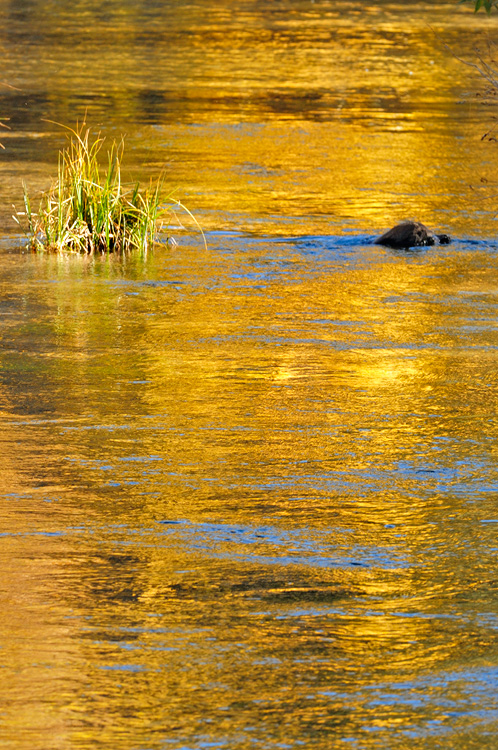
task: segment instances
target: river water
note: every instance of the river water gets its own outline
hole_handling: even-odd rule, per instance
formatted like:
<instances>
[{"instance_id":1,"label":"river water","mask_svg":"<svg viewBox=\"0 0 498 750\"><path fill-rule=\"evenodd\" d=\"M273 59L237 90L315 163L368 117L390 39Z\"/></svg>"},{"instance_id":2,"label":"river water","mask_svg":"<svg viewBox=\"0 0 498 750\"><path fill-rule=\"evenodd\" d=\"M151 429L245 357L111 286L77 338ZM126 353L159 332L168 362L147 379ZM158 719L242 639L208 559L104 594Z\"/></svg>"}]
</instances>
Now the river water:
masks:
<instances>
[{"instance_id":1,"label":"river water","mask_svg":"<svg viewBox=\"0 0 498 750\"><path fill-rule=\"evenodd\" d=\"M481 136L492 127L495 109L475 71L454 58L474 59L473 47L498 39L498 20L451 3L356 3L321 0L127 1L0 1L2 69L1 112L9 120L0 157L1 472L0 525L0 747L9 750L176 750L272 748L494 748L498 731L498 421L498 250L495 189L497 146ZM170 229L180 244L174 249L161 242L145 259L43 257L23 251L10 204L20 205L23 179L33 195L53 178L64 130L84 119L109 139L126 133L128 175L145 181L165 167L167 187L192 210L206 231L207 247L187 215L177 214ZM457 238L450 245L399 253L371 244L371 238L402 218L416 218Z\"/></svg>"}]
</instances>

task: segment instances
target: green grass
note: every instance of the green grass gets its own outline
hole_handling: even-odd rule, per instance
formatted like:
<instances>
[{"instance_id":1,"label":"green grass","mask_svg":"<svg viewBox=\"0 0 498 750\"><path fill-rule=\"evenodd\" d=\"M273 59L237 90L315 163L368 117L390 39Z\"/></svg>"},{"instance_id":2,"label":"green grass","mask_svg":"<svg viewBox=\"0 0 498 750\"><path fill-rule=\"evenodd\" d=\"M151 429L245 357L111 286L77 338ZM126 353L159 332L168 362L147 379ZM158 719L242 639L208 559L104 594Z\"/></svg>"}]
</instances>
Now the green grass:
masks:
<instances>
[{"instance_id":1,"label":"green grass","mask_svg":"<svg viewBox=\"0 0 498 750\"><path fill-rule=\"evenodd\" d=\"M25 211L13 217L24 228L30 246L33 250L78 253L123 253L138 252L144 255L153 242L160 224L171 213L172 205L164 206L161 196L162 181L152 182L147 189L141 190L138 182L133 188L123 184L121 170L124 147L124 141L113 142L103 159L104 139L99 136L92 138L89 130L84 123L75 129L68 128L68 146L59 152L58 176L48 191L42 193L37 212L33 211L26 186L24 190ZM180 202L175 201L174 205L185 209Z\"/></svg>"}]
</instances>

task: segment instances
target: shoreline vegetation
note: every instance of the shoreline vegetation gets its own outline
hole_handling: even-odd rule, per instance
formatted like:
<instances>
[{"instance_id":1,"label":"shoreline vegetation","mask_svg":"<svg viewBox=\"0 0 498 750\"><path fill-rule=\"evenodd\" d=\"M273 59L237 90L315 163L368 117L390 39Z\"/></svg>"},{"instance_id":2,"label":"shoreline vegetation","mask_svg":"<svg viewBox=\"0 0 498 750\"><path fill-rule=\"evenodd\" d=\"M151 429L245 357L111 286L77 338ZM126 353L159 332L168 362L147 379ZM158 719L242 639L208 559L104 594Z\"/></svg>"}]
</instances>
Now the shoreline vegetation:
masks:
<instances>
[{"instance_id":1,"label":"shoreline vegetation","mask_svg":"<svg viewBox=\"0 0 498 750\"><path fill-rule=\"evenodd\" d=\"M145 255L153 243L157 233L166 227L175 207L180 208L190 216L204 236L196 219L181 202L162 195L163 179L151 181L147 188L141 189L138 181L133 187L122 182L121 166L124 150L124 139L112 142L106 154L107 165L101 166L105 139L98 135L92 138L90 130L84 122L74 129L64 126L68 136L68 145L59 152L58 175L48 190L42 193L37 210L33 210L26 185L24 185L24 212L16 212L13 217L22 229L28 240L28 247L34 251L85 254L134 253Z\"/></svg>"}]
</instances>

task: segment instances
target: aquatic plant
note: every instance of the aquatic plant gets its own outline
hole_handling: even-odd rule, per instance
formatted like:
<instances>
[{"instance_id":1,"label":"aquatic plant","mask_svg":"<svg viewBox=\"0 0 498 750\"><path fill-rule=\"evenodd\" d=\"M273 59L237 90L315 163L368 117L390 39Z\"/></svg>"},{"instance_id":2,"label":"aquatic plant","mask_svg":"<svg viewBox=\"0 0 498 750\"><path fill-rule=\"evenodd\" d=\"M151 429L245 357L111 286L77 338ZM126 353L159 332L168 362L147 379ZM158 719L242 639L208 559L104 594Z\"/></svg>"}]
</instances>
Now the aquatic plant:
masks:
<instances>
[{"instance_id":1,"label":"aquatic plant","mask_svg":"<svg viewBox=\"0 0 498 750\"><path fill-rule=\"evenodd\" d=\"M489 15L493 7L498 8L498 2L495 0L459 0L459 3L462 4L465 2L474 2L474 11L477 12L483 7Z\"/></svg>"},{"instance_id":2,"label":"aquatic plant","mask_svg":"<svg viewBox=\"0 0 498 750\"><path fill-rule=\"evenodd\" d=\"M0 121L0 127L2 127L8 129L10 128L5 124L6 123ZM5 149L5 146L0 141L0 148Z\"/></svg>"},{"instance_id":3,"label":"aquatic plant","mask_svg":"<svg viewBox=\"0 0 498 750\"><path fill-rule=\"evenodd\" d=\"M125 141L113 142L107 152L103 168L101 164L104 139L100 135L92 138L89 128L84 124L76 129L65 128L68 132L68 146L59 152L58 177L41 197L37 211L33 211L26 186L24 186L24 212L16 212L15 219L24 228L30 247L35 250L82 253L139 252L145 254L154 239L160 222L171 213L173 206L179 206L191 214L178 200L165 205L161 196L162 179L150 184L148 188L141 190L138 183L133 186L126 186L122 180L121 167Z\"/></svg>"}]
</instances>

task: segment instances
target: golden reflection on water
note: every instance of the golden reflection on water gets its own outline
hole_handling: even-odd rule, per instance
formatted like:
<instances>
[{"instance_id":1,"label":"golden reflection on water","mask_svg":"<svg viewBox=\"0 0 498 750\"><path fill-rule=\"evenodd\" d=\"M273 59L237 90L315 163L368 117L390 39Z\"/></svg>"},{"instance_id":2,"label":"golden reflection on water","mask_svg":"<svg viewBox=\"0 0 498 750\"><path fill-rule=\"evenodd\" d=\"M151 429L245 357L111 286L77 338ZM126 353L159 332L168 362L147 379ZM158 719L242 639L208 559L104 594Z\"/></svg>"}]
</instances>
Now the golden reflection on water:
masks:
<instances>
[{"instance_id":1,"label":"golden reflection on water","mask_svg":"<svg viewBox=\"0 0 498 750\"><path fill-rule=\"evenodd\" d=\"M180 747L394 747L483 746L496 731L496 345L497 261L493 244L456 244L417 253L392 254L363 240L336 239L352 228L370 235L409 215L459 236L493 236L495 220L488 208L479 213L467 186L494 171L493 151L479 140L486 117L470 100L476 84L440 43L442 39L466 53L482 20L449 4L421 5L318 3L188 3L45 4L43 9L17 2L1 4L5 22L0 42L7 78L23 92L6 91L1 105L13 117L2 168L4 201L18 200L21 175L40 187L49 180L61 137L42 117L70 124L84 112L109 135L128 131L129 173L144 178L164 166L206 228L253 230L256 236L309 235L287 242L211 232L207 249L193 237L173 251L159 245L147 259L104 260L2 255L1 308L2 503L0 611L1 737L8 749Z\"/></svg>"},{"instance_id":2,"label":"golden reflection on water","mask_svg":"<svg viewBox=\"0 0 498 750\"><path fill-rule=\"evenodd\" d=\"M176 747L227 738L233 747L303 741L323 748L355 736L367 747L377 747L373 729L401 748L407 727L419 732L435 720L454 735L454 711L470 712L475 693L468 697L457 673L475 664L475 680L493 662L494 620L483 617L495 604L490 592L494 575L493 524L480 523L494 518L495 451L494 294L497 269L493 252L442 249L400 256L370 245L340 259L341 247L311 251L306 243L213 239L207 250L199 243L173 251L159 249L145 261L127 262L5 256L5 312L25 311L5 329L3 363L7 457L14 484L4 527L1 631L10 650L2 668L17 678L4 683L3 732L13 747L42 746L53 733L59 746L159 746L166 736Z\"/></svg>"},{"instance_id":3,"label":"golden reflection on water","mask_svg":"<svg viewBox=\"0 0 498 750\"><path fill-rule=\"evenodd\" d=\"M458 235L487 236L496 232L494 215L479 197L488 195L483 179L494 182L495 161L493 145L479 140L489 128L491 110L474 97L483 88L473 71L457 61L452 51L471 59L476 42L494 36L497 19L484 19L449 4L410 4L409 15L404 7L383 3L354 7L349 3L216 3L199 0L194 3L118 3L103 11L99 5L58 3L27 11L23 3L1 3L5 29L0 39L5 79L20 89L3 91L3 109L13 128L3 136L8 147L2 167L6 212L12 201L19 205L22 179L35 188L46 186L64 135L46 119L72 126L87 113L88 121L106 135L127 134L130 173L142 179L167 167L168 183L210 229L243 229L265 234L326 234L353 230L377 233L403 218L415 218ZM25 40L35 37L37 53L27 54Z\"/></svg>"}]
</instances>

